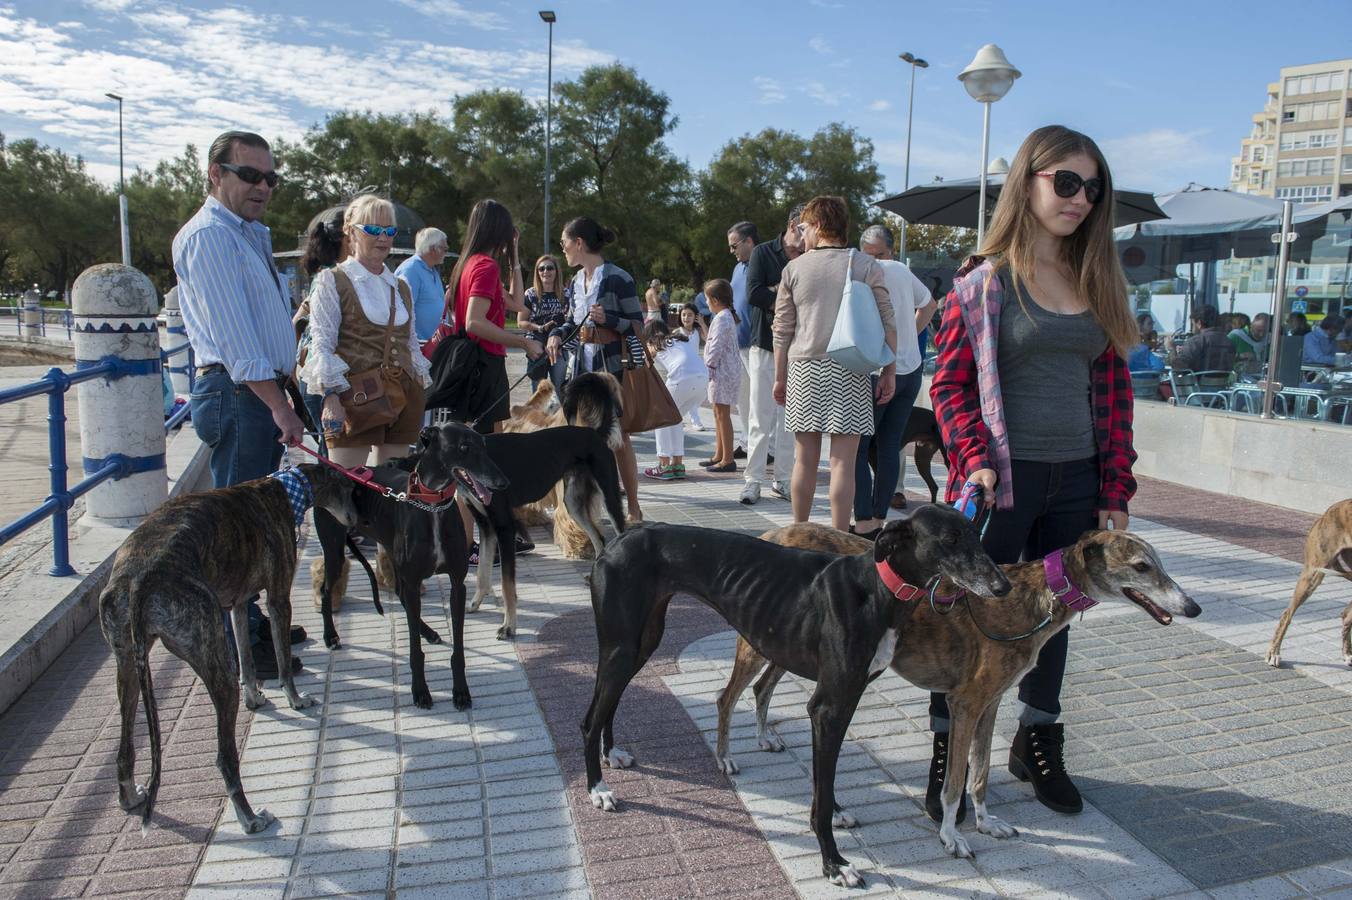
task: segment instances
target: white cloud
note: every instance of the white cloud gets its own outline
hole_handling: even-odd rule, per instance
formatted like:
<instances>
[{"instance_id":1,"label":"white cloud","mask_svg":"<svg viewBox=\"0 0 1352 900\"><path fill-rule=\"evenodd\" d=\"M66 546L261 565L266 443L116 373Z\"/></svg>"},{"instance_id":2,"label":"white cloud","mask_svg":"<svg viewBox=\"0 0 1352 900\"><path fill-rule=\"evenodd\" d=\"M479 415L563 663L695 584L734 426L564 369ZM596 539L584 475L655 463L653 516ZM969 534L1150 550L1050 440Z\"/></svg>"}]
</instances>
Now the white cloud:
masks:
<instances>
[{"instance_id":1,"label":"white cloud","mask_svg":"<svg viewBox=\"0 0 1352 900\"><path fill-rule=\"evenodd\" d=\"M513 88L539 100L545 93L546 48L523 50L516 43L499 40L491 50L367 31L356 40L328 26L297 28L295 17L227 8L199 10L164 0L87 0L100 11L97 37L66 25L49 26L0 4L0 120L18 118L40 139L90 160L90 171L101 177L117 162L117 111L106 90L124 95L127 165L148 168L180 153L189 141L202 149L222 130L237 127L294 140L330 113L342 109L449 113L455 95L485 88ZM591 65L610 62L612 57L574 40L554 46L555 78L567 77ZM450 15L459 4L442 0L424 0ZM133 31L126 39L109 38L106 32L125 33Z\"/></svg>"},{"instance_id":2,"label":"white cloud","mask_svg":"<svg viewBox=\"0 0 1352 900\"><path fill-rule=\"evenodd\" d=\"M1178 188L1190 181L1209 182L1216 186L1225 186L1229 172L1229 153L1210 149L1202 141L1208 132L1204 130L1183 131L1162 128L1099 141L1100 146L1112 170L1114 181L1121 186L1161 192Z\"/></svg>"},{"instance_id":3,"label":"white cloud","mask_svg":"<svg viewBox=\"0 0 1352 900\"><path fill-rule=\"evenodd\" d=\"M881 112L889 110L892 107L889 101L880 99L872 102L868 107L870 111L877 112Z\"/></svg>"},{"instance_id":4,"label":"white cloud","mask_svg":"<svg viewBox=\"0 0 1352 900\"><path fill-rule=\"evenodd\" d=\"M822 37L817 36L812 38L808 42L809 48L815 52L822 55L829 55L833 52L830 43Z\"/></svg>"},{"instance_id":5,"label":"white cloud","mask_svg":"<svg viewBox=\"0 0 1352 900\"><path fill-rule=\"evenodd\" d=\"M753 82L759 93L758 100L759 104L776 104L786 101L786 94L782 85L778 80L763 76L757 76L753 78Z\"/></svg>"},{"instance_id":6,"label":"white cloud","mask_svg":"<svg viewBox=\"0 0 1352 900\"><path fill-rule=\"evenodd\" d=\"M482 10L467 9L464 4L455 0L395 0L400 4L428 17L444 22L462 24L489 30L504 30L508 27L500 15Z\"/></svg>"},{"instance_id":7,"label":"white cloud","mask_svg":"<svg viewBox=\"0 0 1352 900\"><path fill-rule=\"evenodd\" d=\"M821 82L815 81L808 81L800 87L803 93L813 100L823 105L833 107L839 105L841 98L848 96L846 93L833 90Z\"/></svg>"}]
</instances>

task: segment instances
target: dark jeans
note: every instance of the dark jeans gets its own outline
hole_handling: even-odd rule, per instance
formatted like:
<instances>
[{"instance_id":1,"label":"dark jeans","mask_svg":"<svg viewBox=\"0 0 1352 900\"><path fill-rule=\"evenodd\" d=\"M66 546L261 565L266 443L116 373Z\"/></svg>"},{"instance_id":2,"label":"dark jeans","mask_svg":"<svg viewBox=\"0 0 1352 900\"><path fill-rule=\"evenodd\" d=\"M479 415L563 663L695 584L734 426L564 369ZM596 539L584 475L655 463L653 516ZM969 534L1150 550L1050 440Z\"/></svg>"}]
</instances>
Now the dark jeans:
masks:
<instances>
[{"instance_id":1,"label":"dark jeans","mask_svg":"<svg viewBox=\"0 0 1352 900\"><path fill-rule=\"evenodd\" d=\"M323 436L322 425L322 417L323 397L309 392L307 383L297 377L297 383L307 412L309 416L309 421L304 423L306 430L315 432L320 455L327 458L327 446Z\"/></svg>"},{"instance_id":2,"label":"dark jeans","mask_svg":"<svg viewBox=\"0 0 1352 900\"><path fill-rule=\"evenodd\" d=\"M886 518L891 498L897 489L900 472L900 457L901 441L922 382L921 368L910 373L896 376L896 390L893 398L885 405L874 405L874 434L871 441L861 439L857 450L855 474L854 515L857 520ZM869 464L870 442L876 445L876 482ZM876 390L876 379L872 379Z\"/></svg>"},{"instance_id":3,"label":"dark jeans","mask_svg":"<svg viewBox=\"0 0 1352 900\"><path fill-rule=\"evenodd\" d=\"M225 371L213 371L196 378L191 396L193 426L198 436L211 450L210 463L214 487L220 488L263 477L277 470L285 447L278 442L279 433L269 409L248 386L234 383ZM259 628L262 618L255 595L248 602L251 647L259 642ZM235 659L236 651L230 616L227 611L224 616L231 659Z\"/></svg>"},{"instance_id":4,"label":"dark jeans","mask_svg":"<svg viewBox=\"0 0 1352 900\"><path fill-rule=\"evenodd\" d=\"M1097 526L1096 509L1100 478L1097 456L1061 464L1012 460L1013 509L994 511L983 545L997 565L1036 560L1053 551L1073 544L1085 531ZM1019 700L1025 705L1018 718L1026 725L1055 723L1061 712L1060 697L1067 656L1068 626L1046 642L1041 650L1036 663L1019 684ZM949 712L944 694L935 693L931 694L930 713L933 730L947 733Z\"/></svg>"}]
</instances>

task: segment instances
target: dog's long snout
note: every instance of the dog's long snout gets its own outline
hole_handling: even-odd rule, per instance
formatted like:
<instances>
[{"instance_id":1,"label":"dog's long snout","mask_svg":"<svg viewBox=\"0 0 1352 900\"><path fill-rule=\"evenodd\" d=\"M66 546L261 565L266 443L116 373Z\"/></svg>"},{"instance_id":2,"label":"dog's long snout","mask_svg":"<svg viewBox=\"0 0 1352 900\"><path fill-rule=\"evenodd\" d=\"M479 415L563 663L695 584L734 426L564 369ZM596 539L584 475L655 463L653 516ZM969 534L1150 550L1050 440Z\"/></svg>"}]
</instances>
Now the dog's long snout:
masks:
<instances>
[{"instance_id":1,"label":"dog's long snout","mask_svg":"<svg viewBox=\"0 0 1352 900\"><path fill-rule=\"evenodd\" d=\"M991 585L988 592L990 596L999 598L1007 596L1012 591L1012 585L1008 578L997 568L990 579Z\"/></svg>"}]
</instances>

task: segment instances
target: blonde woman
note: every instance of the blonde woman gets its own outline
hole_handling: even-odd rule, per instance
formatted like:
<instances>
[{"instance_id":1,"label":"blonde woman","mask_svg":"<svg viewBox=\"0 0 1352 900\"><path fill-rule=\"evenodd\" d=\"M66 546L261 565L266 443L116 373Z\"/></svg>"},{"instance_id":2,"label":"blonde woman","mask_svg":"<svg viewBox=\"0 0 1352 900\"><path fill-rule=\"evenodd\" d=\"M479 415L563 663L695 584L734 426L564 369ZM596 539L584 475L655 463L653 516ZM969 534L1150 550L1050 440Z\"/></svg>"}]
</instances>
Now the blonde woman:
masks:
<instances>
[{"instance_id":1,"label":"blonde woman","mask_svg":"<svg viewBox=\"0 0 1352 900\"><path fill-rule=\"evenodd\" d=\"M1061 126L1047 126L1030 133L1014 158L982 247L957 273L935 341L939 356L930 394L950 461L946 499L954 502L966 480L981 485L987 505L994 505L984 547L998 564L1035 560L1075 542L1087 528L1127 528L1128 502L1134 493L1132 432L1133 396L1125 356L1139 339L1112 235L1114 212L1112 178L1105 158L1091 138ZM1020 722L1009 758L1010 772L1031 782L1038 800L1055 811L1077 814L1083 801L1064 767L1060 696L1068 645L1068 628L1050 639L1019 686ZM930 709L935 744L925 807L932 818L942 817L941 791L946 763L949 713L945 695L933 694Z\"/></svg>"},{"instance_id":2,"label":"blonde woman","mask_svg":"<svg viewBox=\"0 0 1352 900\"><path fill-rule=\"evenodd\" d=\"M407 283L401 281L385 266L396 232L393 204L375 195L361 195L347 206L343 219L344 238L350 255L343 261L317 275L311 295L311 343L302 377L310 393L323 396L321 423L332 460L348 467L404 456L419 434L424 410L424 389L429 383L429 362L422 356L413 324L413 304ZM354 431L341 396L350 387L349 376L383 366L388 359L387 381L402 388L403 402L394 422Z\"/></svg>"}]
</instances>

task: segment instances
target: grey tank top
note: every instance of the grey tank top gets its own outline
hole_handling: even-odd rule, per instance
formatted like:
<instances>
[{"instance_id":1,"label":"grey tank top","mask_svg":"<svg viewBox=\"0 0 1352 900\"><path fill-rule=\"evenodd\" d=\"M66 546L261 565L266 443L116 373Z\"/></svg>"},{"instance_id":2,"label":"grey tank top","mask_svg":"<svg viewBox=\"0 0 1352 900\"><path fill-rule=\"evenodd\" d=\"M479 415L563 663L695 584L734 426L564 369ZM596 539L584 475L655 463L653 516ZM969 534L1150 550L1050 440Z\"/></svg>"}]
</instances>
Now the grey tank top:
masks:
<instances>
[{"instance_id":1,"label":"grey tank top","mask_svg":"<svg viewBox=\"0 0 1352 900\"><path fill-rule=\"evenodd\" d=\"M1067 462L1095 456L1098 450L1093 427L1091 388L1091 365L1107 346L1107 336L1089 311L1068 316L1042 309L1022 287L1016 300L1010 291L1001 310L997 366L1012 459L1036 462Z\"/></svg>"}]
</instances>

